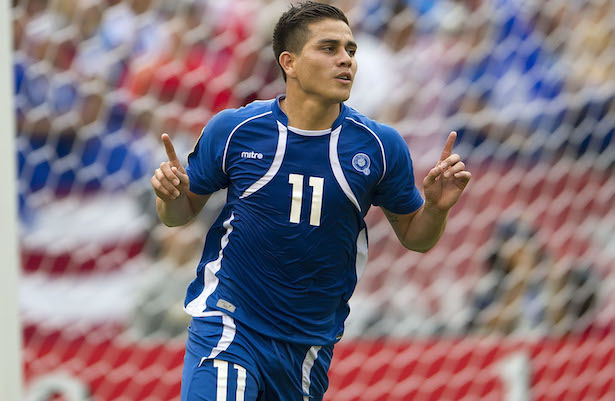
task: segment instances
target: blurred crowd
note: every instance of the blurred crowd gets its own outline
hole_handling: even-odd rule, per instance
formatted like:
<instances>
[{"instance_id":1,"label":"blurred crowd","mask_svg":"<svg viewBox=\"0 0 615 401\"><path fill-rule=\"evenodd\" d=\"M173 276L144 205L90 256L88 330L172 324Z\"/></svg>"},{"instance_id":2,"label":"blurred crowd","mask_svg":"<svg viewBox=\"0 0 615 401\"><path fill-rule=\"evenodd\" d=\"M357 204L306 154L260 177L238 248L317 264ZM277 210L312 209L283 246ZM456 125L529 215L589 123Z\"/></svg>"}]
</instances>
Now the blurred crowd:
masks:
<instances>
[{"instance_id":1,"label":"blurred crowd","mask_svg":"<svg viewBox=\"0 0 615 401\"><path fill-rule=\"evenodd\" d=\"M150 176L163 154L158 135L168 131L184 156L189 151L205 123L217 111L276 96L285 88L270 46L273 24L290 3L285 0L100 0L13 0L14 85L19 169L20 218L27 227L41 207L59 198L102 193L148 192ZM530 163L546 160L591 158L594 167L613 172L615 160L615 1L603 0L331 0L348 14L358 46L359 71L349 104L372 117L395 126L407 140L418 168L437 159L439 146L451 129L459 131L459 147L471 164L496 161ZM491 283L477 290L475 315L468 319L468 326L499 327L504 334L514 331L511 322L498 322L479 312L508 299L501 293L502 259L493 255L489 260ZM162 254L176 238L151 222L151 238ZM170 257L174 266L199 257L194 232L185 243L185 253ZM563 269L573 277L561 282L596 282L581 272L588 269ZM168 285L164 275L152 279L153 293L160 294ZM521 282L529 300L536 287L526 277ZM150 323L163 321L164 307L152 310ZM560 320L542 305L533 315L552 314L551 322ZM511 226L494 235L504 244ZM140 326L145 333L160 329L144 322ZM139 305L143 317L151 294ZM538 264L538 251L531 251L532 266ZM183 291L186 278L182 278L178 292ZM589 298L586 309L596 302Z\"/></svg>"},{"instance_id":2,"label":"blurred crowd","mask_svg":"<svg viewBox=\"0 0 615 401\"><path fill-rule=\"evenodd\" d=\"M276 95L284 88L269 46L273 23L286 6L285 0L236 0L232 2L185 0L170 2L155 0L13 0L13 21L15 92L20 158L20 173L26 193L50 186L58 196L73 191L116 190L150 173L148 137L167 131L192 143L202 127L216 111ZM463 144L482 150L474 156L486 158L497 156L503 145L512 156L533 157L566 153L577 158L590 151L601 156L613 140L614 89L615 81L615 5L609 0L364 0L360 1L330 1L347 11L360 47L357 55L360 68L350 105L375 118L396 126L410 142L412 152L429 159L434 139L456 128ZM612 167L612 157L604 156L603 166Z\"/></svg>"},{"instance_id":3,"label":"blurred crowd","mask_svg":"<svg viewBox=\"0 0 615 401\"><path fill-rule=\"evenodd\" d=\"M22 217L27 217L29 195L45 188L52 196L123 190L152 171L152 148L160 132L167 132L179 137L178 143L193 143L203 126L214 112L255 100L276 79L269 56L260 61L259 53L269 40L268 23L259 19L268 19L269 13L255 2L230 3L189 1L167 2L148 0L120 1L48 0L14 1L13 13L14 65ZM257 83L249 80L254 73Z\"/></svg>"}]
</instances>

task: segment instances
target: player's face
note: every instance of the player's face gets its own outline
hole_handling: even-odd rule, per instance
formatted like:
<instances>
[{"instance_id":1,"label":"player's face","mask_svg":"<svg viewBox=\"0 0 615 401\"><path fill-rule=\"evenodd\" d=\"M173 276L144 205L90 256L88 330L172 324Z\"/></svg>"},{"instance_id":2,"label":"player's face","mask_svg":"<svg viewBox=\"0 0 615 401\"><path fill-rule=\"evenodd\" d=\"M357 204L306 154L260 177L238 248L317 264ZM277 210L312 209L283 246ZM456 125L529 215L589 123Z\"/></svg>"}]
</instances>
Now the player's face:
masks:
<instances>
[{"instance_id":1,"label":"player's face","mask_svg":"<svg viewBox=\"0 0 615 401\"><path fill-rule=\"evenodd\" d=\"M350 27L341 20L325 19L309 25L310 36L298 57L296 67L296 78L301 89L307 95L314 96L323 102L332 103L339 103L348 100L357 68L357 63L354 56L357 48Z\"/></svg>"}]
</instances>

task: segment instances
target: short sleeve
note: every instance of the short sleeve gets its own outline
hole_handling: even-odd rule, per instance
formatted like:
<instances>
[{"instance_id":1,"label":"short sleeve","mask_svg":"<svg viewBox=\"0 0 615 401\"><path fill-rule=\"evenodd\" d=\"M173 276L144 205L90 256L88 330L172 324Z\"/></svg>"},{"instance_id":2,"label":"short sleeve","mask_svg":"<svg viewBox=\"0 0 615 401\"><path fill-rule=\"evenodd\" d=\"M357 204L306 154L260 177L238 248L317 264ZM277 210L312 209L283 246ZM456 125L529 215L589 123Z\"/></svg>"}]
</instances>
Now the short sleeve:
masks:
<instances>
[{"instance_id":1,"label":"short sleeve","mask_svg":"<svg viewBox=\"0 0 615 401\"><path fill-rule=\"evenodd\" d=\"M423 200L418 189L415 184L412 160L406 143L400 135L390 127L386 127L379 136L384 146L387 168L384 176L376 188L373 204L384 208L396 214L409 214L419 209L423 205Z\"/></svg>"},{"instance_id":2,"label":"short sleeve","mask_svg":"<svg viewBox=\"0 0 615 401\"><path fill-rule=\"evenodd\" d=\"M223 170L223 162L226 143L230 133L228 126L225 122L225 112L221 112L213 118L204 128L197 142L193 151L188 155L188 164L186 169L190 182L190 191L200 195L204 195L213 193L229 185L229 179Z\"/></svg>"}]
</instances>

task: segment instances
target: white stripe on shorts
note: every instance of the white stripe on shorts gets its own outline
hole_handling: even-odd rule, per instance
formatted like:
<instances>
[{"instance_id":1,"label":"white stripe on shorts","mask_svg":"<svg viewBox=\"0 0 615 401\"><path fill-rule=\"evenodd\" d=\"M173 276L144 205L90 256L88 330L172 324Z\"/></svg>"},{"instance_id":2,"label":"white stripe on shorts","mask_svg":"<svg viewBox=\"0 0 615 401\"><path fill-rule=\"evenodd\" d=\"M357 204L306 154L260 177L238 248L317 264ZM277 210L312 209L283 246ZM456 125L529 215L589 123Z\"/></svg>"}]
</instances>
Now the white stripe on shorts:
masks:
<instances>
[{"instance_id":1,"label":"white stripe on shorts","mask_svg":"<svg viewBox=\"0 0 615 401\"><path fill-rule=\"evenodd\" d=\"M222 312L218 312L222 318L223 330L221 337L218 343L212 350L208 357L202 357L199 367L206 360L215 358L222 352L228 349L234 339L236 332L236 326L232 317Z\"/></svg>"},{"instance_id":2,"label":"white stripe on shorts","mask_svg":"<svg viewBox=\"0 0 615 401\"><path fill-rule=\"evenodd\" d=\"M315 362L318 357L318 353L322 346L312 346L308 351L302 365L302 389L304 394L303 397L303 401L309 401L309 397L310 391L311 381L310 377L311 371Z\"/></svg>"}]
</instances>

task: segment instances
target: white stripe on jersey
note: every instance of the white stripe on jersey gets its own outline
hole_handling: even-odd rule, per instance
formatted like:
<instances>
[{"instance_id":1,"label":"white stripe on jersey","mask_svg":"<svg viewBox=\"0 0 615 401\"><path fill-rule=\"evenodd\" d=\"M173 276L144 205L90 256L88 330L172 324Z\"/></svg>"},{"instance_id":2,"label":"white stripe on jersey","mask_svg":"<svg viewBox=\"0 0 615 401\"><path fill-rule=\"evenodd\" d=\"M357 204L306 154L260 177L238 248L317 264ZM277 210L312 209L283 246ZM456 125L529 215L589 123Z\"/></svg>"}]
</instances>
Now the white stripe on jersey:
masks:
<instances>
[{"instance_id":1,"label":"white stripe on jersey","mask_svg":"<svg viewBox=\"0 0 615 401\"><path fill-rule=\"evenodd\" d=\"M359 211L361 211L360 205L356 198L343 173L342 168L340 164L337 150L339 137L341 130L341 125L331 133L330 142L329 155L331 166L335 177L342 190Z\"/></svg>"},{"instance_id":2,"label":"white stripe on jersey","mask_svg":"<svg viewBox=\"0 0 615 401\"><path fill-rule=\"evenodd\" d=\"M361 278L364 273L367 264L368 258L368 246L366 228L363 228L359 233L356 246L357 246L356 258L355 269L356 269L357 283Z\"/></svg>"},{"instance_id":3,"label":"white stripe on jersey","mask_svg":"<svg viewBox=\"0 0 615 401\"><path fill-rule=\"evenodd\" d=\"M383 171L381 177L378 182L377 184L381 184L380 183L385 176L387 168L386 156L383 144L375 132L365 125L349 117L345 118L364 128L370 132L376 139L378 142L381 149L382 156L383 160Z\"/></svg>"},{"instance_id":4,"label":"white stripe on jersey","mask_svg":"<svg viewBox=\"0 0 615 401\"><path fill-rule=\"evenodd\" d=\"M303 397L303 401L309 401L310 388L311 384L311 379L310 377L311 371L315 362L318 357L318 353L322 346L312 346L308 351L302 365L302 389L304 394Z\"/></svg>"},{"instance_id":5,"label":"white stripe on jersey","mask_svg":"<svg viewBox=\"0 0 615 401\"><path fill-rule=\"evenodd\" d=\"M290 126L288 126L288 130L295 133L299 135L308 136L321 136L329 134L331 132L331 128L330 128L323 130L305 130L297 128Z\"/></svg>"},{"instance_id":6,"label":"white stripe on jersey","mask_svg":"<svg viewBox=\"0 0 615 401\"><path fill-rule=\"evenodd\" d=\"M227 154L231 139L233 135L241 126L250 121L264 116L270 114L272 114L272 111L268 111L270 112L263 113L249 118L243 121L236 126L230 133L225 146L222 162L222 171L226 174L227 174L226 169L226 164Z\"/></svg>"},{"instance_id":7,"label":"white stripe on jersey","mask_svg":"<svg viewBox=\"0 0 615 401\"><path fill-rule=\"evenodd\" d=\"M287 138L287 127L277 121L279 134L277 147L273 162L266 174L248 188L240 197L240 199L244 198L258 191L274 178L278 171L282 163L285 154Z\"/></svg>"},{"instance_id":8,"label":"white stripe on jersey","mask_svg":"<svg viewBox=\"0 0 615 401\"><path fill-rule=\"evenodd\" d=\"M211 315L209 312L205 312L207 299L215 290L219 282L219 280L216 274L221 268L221 262L223 258L223 251L229 241L229 236L233 230L231 223L234 218L234 214L231 214L230 218L223 223L223 227L227 230L221 241L221 246L218 258L206 264L204 268L204 287L202 293L183 308L190 315L196 317L201 317Z\"/></svg>"}]
</instances>

